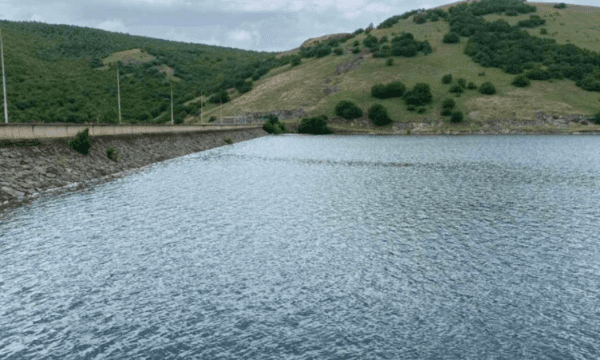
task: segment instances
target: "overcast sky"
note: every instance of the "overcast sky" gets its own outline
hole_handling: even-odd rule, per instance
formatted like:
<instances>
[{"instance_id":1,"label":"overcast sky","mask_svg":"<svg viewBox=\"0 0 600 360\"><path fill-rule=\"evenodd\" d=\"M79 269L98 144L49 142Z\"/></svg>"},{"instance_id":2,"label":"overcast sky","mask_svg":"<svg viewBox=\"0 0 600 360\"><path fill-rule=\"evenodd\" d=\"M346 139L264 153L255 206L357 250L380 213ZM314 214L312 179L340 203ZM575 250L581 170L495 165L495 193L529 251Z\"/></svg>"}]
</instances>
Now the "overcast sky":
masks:
<instances>
[{"instance_id":1,"label":"overcast sky","mask_svg":"<svg viewBox=\"0 0 600 360\"><path fill-rule=\"evenodd\" d=\"M37 21L54 24L67 24L171 40L214 45L261 51L283 51L299 47L305 39L333 33L348 32L367 27L371 23L377 25L389 17L420 8L430 8L450 3L456 0L314 0L307 1L293 0L93 0L0 0L0 19L19 21ZM567 3L599 6L599 0L585 0L569 1L561 0Z\"/></svg>"}]
</instances>

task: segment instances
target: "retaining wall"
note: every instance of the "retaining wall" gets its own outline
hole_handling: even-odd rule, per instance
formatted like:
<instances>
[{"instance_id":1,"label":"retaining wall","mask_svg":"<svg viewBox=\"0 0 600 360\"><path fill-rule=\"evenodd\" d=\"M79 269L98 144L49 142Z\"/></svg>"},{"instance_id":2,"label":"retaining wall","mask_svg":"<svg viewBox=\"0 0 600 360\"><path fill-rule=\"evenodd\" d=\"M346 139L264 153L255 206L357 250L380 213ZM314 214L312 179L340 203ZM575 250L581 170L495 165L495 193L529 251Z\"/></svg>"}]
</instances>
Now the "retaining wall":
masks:
<instances>
[{"instance_id":1,"label":"retaining wall","mask_svg":"<svg viewBox=\"0 0 600 360\"><path fill-rule=\"evenodd\" d=\"M88 127L91 136L112 135L129 135L159 133L178 133L213 130L217 128L212 125L208 126L176 125L128 125L90 124L56 124L11 123L7 124L0 124L0 140L7 139L38 139L61 138L73 137L79 132ZM218 126L219 130L239 128L239 125L231 124L227 126Z\"/></svg>"}]
</instances>

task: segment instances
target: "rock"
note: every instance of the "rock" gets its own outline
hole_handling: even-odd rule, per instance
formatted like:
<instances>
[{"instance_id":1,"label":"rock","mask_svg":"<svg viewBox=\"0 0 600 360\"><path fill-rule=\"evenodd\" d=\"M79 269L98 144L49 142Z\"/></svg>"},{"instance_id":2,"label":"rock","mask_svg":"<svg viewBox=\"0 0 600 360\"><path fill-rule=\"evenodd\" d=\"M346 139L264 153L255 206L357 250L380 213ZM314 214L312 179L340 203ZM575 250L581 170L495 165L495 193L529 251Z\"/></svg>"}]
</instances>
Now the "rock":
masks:
<instances>
[{"instance_id":1,"label":"rock","mask_svg":"<svg viewBox=\"0 0 600 360\"><path fill-rule=\"evenodd\" d=\"M5 186L4 186L0 188L0 190L3 192L14 198L19 198L24 197L25 194L24 193Z\"/></svg>"}]
</instances>

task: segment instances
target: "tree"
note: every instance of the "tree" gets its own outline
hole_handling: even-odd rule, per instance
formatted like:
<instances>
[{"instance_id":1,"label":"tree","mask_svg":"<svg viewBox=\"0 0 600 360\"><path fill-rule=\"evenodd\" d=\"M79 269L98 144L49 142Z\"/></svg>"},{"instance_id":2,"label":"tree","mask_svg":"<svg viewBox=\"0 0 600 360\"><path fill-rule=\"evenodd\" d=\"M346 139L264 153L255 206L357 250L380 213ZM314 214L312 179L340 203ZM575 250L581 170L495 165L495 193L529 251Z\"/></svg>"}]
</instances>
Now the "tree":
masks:
<instances>
[{"instance_id":1,"label":"tree","mask_svg":"<svg viewBox=\"0 0 600 360\"><path fill-rule=\"evenodd\" d=\"M423 83L417 83L412 90L405 93L404 98L407 105L418 106L422 106L428 104L432 101L432 97L431 90L429 84Z\"/></svg>"},{"instance_id":2,"label":"tree","mask_svg":"<svg viewBox=\"0 0 600 360\"><path fill-rule=\"evenodd\" d=\"M392 122L389 116L385 107L380 104L373 104L369 109L368 115L375 125L379 126L383 126L388 124Z\"/></svg>"},{"instance_id":3,"label":"tree","mask_svg":"<svg viewBox=\"0 0 600 360\"><path fill-rule=\"evenodd\" d=\"M350 101L343 100L339 102L335 107L335 111L336 115L340 116L345 119L350 120L362 117L363 113L361 109L354 103Z\"/></svg>"},{"instance_id":4,"label":"tree","mask_svg":"<svg viewBox=\"0 0 600 360\"><path fill-rule=\"evenodd\" d=\"M301 57L299 56L294 56L291 61L291 65L292 67L297 66L301 64Z\"/></svg>"},{"instance_id":5,"label":"tree","mask_svg":"<svg viewBox=\"0 0 600 360\"><path fill-rule=\"evenodd\" d=\"M459 43L460 41L460 37L457 33L451 32L445 35L443 39L443 42L447 44L452 44Z\"/></svg>"},{"instance_id":6,"label":"tree","mask_svg":"<svg viewBox=\"0 0 600 360\"><path fill-rule=\"evenodd\" d=\"M516 77L515 78L511 84L517 87L525 87L529 86L531 82L530 81L527 77L521 75Z\"/></svg>"},{"instance_id":7,"label":"tree","mask_svg":"<svg viewBox=\"0 0 600 360\"><path fill-rule=\"evenodd\" d=\"M463 113L460 111L454 111L456 112L452 112L451 117L451 122L456 123L460 123L463 119Z\"/></svg>"},{"instance_id":8,"label":"tree","mask_svg":"<svg viewBox=\"0 0 600 360\"><path fill-rule=\"evenodd\" d=\"M442 77L442 83L444 84L448 84L452 82L453 78L451 74L447 74Z\"/></svg>"},{"instance_id":9,"label":"tree","mask_svg":"<svg viewBox=\"0 0 600 360\"><path fill-rule=\"evenodd\" d=\"M452 109L454 108L456 104L454 99L448 98L444 100L442 104L443 109Z\"/></svg>"},{"instance_id":10,"label":"tree","mask_svg":"<svg viewBox=\"0 0 600 360\"><path fill-rule=\"evenodd\" d=\"M323 115L310 118L303 118L299 127L298 128L298 133L310 134L319 135L329 134L333 133L333 132L327 123L327 116Z\"/></svg>"},{"instance_id":11,"label":"tree","mask_svg":"<svg viewBox=\"0 0 600 360\"><path fill-rule=\"evenodd\" d=\"M488 95L492 95L496 93L496 90L494 85L490 82L485 82L480 86L479 91L480 93Z\"/></svg>"}]
</instances>

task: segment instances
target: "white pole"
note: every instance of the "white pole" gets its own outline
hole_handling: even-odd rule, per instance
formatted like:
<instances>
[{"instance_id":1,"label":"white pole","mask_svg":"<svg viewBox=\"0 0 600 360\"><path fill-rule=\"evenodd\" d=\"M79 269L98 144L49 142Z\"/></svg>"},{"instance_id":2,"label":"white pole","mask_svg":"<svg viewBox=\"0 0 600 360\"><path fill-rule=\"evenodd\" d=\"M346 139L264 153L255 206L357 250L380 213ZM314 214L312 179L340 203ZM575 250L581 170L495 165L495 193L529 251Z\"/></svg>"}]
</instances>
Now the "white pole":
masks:
<instances>
[{"instance_id":1,"label":"white pole","mask_svg":"<svg viewBox=\"0 0 600 360\"><path fill-rule=\"evenodd\" d=\"M121 124L121 112L120 95L120 90L119 75L119 71L118 62L117 65L117 75L118 93L118 102L119 120L119 124Z\"/></svg>"},{"instance_id":2,"label":"white pole","mask_svg":"<svg viewBox=\"0 0 600 360\"><path fill-rule=\"evenodd\" d=\"M1 29L0 30L0 50L2 62L2 74L3 86L4 102L5 122L7 125L8 123L8 119L7 100L6 84L5 77L4 63L3 52L3 46L2 42Z\"/></svg>"},{"instance_id":3,"label":"white pole","mask_svg":"<svg viewBox=\"0 0 600 360\"><path fill-rule=\"evenodd\" d=\"M203 119L202 121L203 117L202 104L202 89L201 91L200 101L201 105L201 125L203 121Z\"/></svg>"},{"instance_id":4,"label":"white pole","mask_svg":"<svg viewBox=\"0 0 600 360\"><path fill-rule=\"evenodd\" d=\"M174 125L173 112L173 95L172 82L171 84L171 125Z\"/></svg>"}]
</instances>

